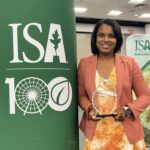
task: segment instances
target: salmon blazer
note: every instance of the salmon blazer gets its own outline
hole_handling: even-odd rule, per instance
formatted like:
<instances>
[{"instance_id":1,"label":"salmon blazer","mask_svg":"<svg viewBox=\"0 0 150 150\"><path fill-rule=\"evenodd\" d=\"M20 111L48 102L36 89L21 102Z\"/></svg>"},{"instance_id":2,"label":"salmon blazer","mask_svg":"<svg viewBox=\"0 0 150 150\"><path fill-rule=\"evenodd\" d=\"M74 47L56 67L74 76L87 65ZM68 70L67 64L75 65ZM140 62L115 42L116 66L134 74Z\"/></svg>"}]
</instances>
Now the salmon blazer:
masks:
<instances>
[{"instance_id":1,"label":"salmon blazer","mask_svg":"<svg viewBox=\"0 0 150 150\"><path fill-rule=\"evenodd\" d=\"M134 119L132 118L126 118L123 124L125 131L130 142L130 143L134 143L138 141L139 140L144 138L144 135L142 125L141 125L139 116L150 103L150 91L145 81L141 71L137 64L134 60L133 58L117 54L116 53L115 58L115 65L116 71L117 85L116 90L117 92L117 96L119 107L124 107L122 106L128 105L131 109L134 115ZM84 113L82 119L81 118L80 128L88 139L91 140L93 136L95 130L96 124L96 122L88 119L87 114L88 107L91 105L91 100L93 92L96 90L95 80L96 76L97 56L98 55L93 55L88 57L81 59L78 67L78 103L80 107L84 110ZM132 90L134 91L137 97L136 100L133 100L132 95Z\"/></svg>"}]
</instances>

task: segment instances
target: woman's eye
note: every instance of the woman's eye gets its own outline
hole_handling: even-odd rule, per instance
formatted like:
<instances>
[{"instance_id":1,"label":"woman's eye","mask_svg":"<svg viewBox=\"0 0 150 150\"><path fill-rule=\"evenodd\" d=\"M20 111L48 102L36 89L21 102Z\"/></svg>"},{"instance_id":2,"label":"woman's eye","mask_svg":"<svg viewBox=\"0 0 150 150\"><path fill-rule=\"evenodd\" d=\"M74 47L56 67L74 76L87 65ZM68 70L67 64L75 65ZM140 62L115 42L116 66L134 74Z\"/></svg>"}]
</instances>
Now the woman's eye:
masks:
<instances>
[{"instance_id":1,"label":"woman's eye","mask_svg":"<svg viewBox=\"0 0 150 150\"><path fill-rule=\"evenodd\" d=\"M100 38L103 38L104 36L104 34L98 34L99 39Z\"/></svg>"},{"instance_id":2,"label":"woman's eye","mask_svg":"<svg viewBox=\"0 0 150 150\"><path fill-rule=\"evenodd\" d=\"M111 34L107 36L110 38L115 38L115 35Z\"/></svg>"},{"instance_id":3,"label":"woman's eye","mask_svg":"<svg viewBox=\"0 0 150 150\"><path fill-rule=\"evenodd\" d=\"M115 35L114 34L110 34L106 35L102 33L100 33L96 36L99 38L103 38L108 37L106 38L111 39L115 38Z\"/></svg>"}]
</instances>

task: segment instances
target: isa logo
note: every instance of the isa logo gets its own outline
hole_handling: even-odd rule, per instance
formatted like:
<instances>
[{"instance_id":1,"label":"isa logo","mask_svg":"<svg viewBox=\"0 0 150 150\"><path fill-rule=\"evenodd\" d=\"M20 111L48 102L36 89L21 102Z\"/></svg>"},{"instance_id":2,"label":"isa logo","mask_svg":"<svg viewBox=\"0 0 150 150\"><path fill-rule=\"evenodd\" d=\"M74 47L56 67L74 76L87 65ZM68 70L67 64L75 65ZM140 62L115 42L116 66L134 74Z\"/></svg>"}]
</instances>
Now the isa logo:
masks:
<instances>
[{"instance_id":1,"label":"isa logo","mask_svg":"<svg viewBox=\"0 0 150 150\"><path fill-rule=\"evenodd\" d=\"M36 30L39 36L43 33L43 29L41 23L29 23L25 25L21 23L14 23L8 25L11 30L12 38L12 55L8 63L11 64L11 68L7 68L7 71L13 71L15 72L19 70L24 73L28 70L37 70L41 71L48 70L57 72L57 70L68 71L72 68L66 68L62 67L62 64L67 64L69 63L66 58L66 54L63 39L63 35L61 25L52 23L49 26L46 42L46 46L40 41L35 38L32 33ZM42 111L48 107L49 107L56 111L64 111L68 109L71 103L72 99L72 88L71 84L68 79L62 76L53 78L48 84L42 79L34 76L34 75L23 79L18 83L14 83L16 82L15 77L5 79L5 84L8 84L9 96L9 110L10 114L16 114L16 106L22 111L24 115L29 114L33 114L40 113L42 116ZM58 58L57 67L53 68L48 67L48 68L41 67L37 68L37 64L34 69L34 65L41 62L46 64L49 63L54 64L54 58L56 57ZM26 49L20 41L19 36L22 36L22 40L28 45L34 47L34 49L30 48ZM36 52L37 56L35 58L32 52ZM32 64L32 66L28 64ZM24 66L28 66L27 68ZM18 66L19 63L19 69Z\"/></svg>"}]
</instances>

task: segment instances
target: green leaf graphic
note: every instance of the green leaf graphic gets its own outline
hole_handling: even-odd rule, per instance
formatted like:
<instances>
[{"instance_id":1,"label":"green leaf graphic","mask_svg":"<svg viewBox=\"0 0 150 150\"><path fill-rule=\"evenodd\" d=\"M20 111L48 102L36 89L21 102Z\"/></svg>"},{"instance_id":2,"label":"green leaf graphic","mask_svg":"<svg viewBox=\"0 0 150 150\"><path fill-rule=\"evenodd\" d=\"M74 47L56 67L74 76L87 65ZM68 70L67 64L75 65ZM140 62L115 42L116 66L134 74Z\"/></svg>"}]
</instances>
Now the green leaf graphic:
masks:
<instances>
[{"instance_id":1,"label":"green leaf graphic","mask_svg":"<svg viewBox=\"0 0 150 150\"><path fill-rule=\"evenodd\" d=\"M150 61L148 61L142 68L143 75L149 86L150 88Z\"/></svg>"},{"instance_id":2,"label":"green leaf graphic","mask_svg":"<svg viewBox=\"0 0 150 150\"><path fill-rule=\"evenodd\" d=\"M142 124L144 127L144 138L147 146L150 147L150 106L148 106L140 116ZM150 61L148 61L142 68L143 75L145 79L148 84L148 85L150 89Z\"/></svg>"}]
</instances>

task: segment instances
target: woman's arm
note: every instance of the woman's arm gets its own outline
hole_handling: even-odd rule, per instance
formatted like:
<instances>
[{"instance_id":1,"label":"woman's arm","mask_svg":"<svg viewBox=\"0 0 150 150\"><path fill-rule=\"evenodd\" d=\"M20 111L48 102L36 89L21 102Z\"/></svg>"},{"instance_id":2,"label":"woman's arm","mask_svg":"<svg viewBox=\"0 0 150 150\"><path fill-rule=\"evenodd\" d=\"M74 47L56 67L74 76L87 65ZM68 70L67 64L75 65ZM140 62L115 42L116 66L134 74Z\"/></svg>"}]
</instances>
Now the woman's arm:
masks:
<instances>
[{"instance_id":1,"label":"woman's arm","mask_svg":"<svg viewBox=\"0 0 150 150\"><path fill-rule=\"evenodd\" d=\"M92 104L91 103L88 97L87 93L85 89L85 84L83 83L87 81L84 81L85 71L84 73L85 68L83 67L87 67L89 66L84 66L85 64L84 65L84 61L85 60L81 59L78 67L78 103L81 108L87 113L85 114L88 114L88 110Z\"/></svg>"}]
</instances>

